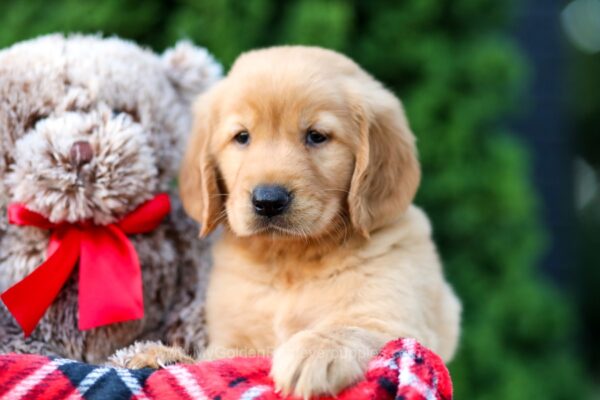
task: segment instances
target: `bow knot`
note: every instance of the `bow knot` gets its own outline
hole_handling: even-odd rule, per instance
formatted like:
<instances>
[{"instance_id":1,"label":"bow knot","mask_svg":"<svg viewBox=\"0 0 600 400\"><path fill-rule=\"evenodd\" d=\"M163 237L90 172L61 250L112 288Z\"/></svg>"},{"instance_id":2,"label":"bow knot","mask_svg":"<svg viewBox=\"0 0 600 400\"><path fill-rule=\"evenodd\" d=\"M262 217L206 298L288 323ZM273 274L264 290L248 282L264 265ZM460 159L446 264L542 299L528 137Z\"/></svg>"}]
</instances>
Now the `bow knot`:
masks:
<instances>
[{"instance_id":1,"label":"bow knot","mask_svg":"<svg viewBox=\"0 0 600 400\"><path fill-rule=\"evenodd\" d=\"M0 297L23 330L25 335L29 336L48 308L57 296L79 261L78 321L80 329L85 330L109 324L142 318L144 313L141 269L136 251L126 235L146 233L154 230L170 211L170 203L168 195L160 194L145 203L116 223L104 226L94 224L90 221L83 221L75 223L52 223L44 216L28 209L23 204L11 204L8 208L9 223L21 226L33 226L52 231L48 245L46 261L36 268L33 272L4 292Z\"/></svg>"}]
</instances>

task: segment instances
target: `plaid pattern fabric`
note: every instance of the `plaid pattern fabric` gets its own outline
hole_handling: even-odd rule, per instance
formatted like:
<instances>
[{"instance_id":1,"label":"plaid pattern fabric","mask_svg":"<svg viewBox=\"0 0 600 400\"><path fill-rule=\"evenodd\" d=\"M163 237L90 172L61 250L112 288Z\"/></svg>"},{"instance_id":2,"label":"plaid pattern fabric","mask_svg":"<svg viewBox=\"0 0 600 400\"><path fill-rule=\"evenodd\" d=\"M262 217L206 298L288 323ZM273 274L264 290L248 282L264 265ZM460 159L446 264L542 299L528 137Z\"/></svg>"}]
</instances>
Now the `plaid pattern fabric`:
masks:
<instances>
[{"instance_id":1,"label":"plaid pattern fabric","mask_svg":"<svg viewBox=\"0 0 600 400\"><path fill-rule=\"evenodd\" d=\"M85 364L65 359L31 355L8 354L0 356L0 400L54 399L85 400L150 400L154 399L185 400L271 400L283 399L274 389L268 374L270 367L270 359L263 357L226 359L189 365L174 365L158 370L147 369L135 370ZM412 400L452 400L452 385L448 371L439 357L412 339L400 339L389 343L370 363L364 380L340 393L338 400L373 400L377 399Z\"/></svg>"}]
</instances>

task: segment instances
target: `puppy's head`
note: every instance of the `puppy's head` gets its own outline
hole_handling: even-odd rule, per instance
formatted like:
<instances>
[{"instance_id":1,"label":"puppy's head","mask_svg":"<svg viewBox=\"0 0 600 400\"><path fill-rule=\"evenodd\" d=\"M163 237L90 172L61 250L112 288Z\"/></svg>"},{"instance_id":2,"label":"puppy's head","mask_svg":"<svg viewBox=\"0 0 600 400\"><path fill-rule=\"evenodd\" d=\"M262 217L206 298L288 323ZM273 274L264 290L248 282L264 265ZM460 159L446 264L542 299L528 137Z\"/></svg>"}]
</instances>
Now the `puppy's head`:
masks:
<instances>
[{"instance_id":1,"label":"puppy's head","mask_svg":"<svg viewBox=\"0 0 600 400\"><path fill-rule=\"evenodd\" d=\"M195 125L186 153L180 177L181 197L188 213L202 224L202 235L208 234L221 222L227 222L236 235L245 236L266 233L290 237L318 237L346 225L365 236L406 209L414 197L420 178L413 137L398 99L348 58L332 51L309 47L291 46L252 51L239 57L226 78L197 100Z\"/></svg>"}]
</instances>

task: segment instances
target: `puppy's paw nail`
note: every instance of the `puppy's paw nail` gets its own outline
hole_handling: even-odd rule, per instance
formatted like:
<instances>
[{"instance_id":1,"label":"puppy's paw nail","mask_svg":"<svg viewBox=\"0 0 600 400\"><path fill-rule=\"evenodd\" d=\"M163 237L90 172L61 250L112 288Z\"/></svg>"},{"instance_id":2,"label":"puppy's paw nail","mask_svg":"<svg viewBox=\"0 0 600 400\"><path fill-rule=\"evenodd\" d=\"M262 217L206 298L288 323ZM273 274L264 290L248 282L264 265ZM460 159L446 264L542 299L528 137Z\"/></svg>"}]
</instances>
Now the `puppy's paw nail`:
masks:
<instances>
[{"instance_id":1,"label":"puppy's paw nail","mask_svg":"<svg viewBox=\"0 0 600 400\"><path fill-rule=\"evenodd\" d=\"M152 368L156 369L161 368L165 368L166 366L178 363L191 363L194 361L191 357L187 356L183 350L179 348L166 346L156 342L138 342L131 346L117 351L114 355L109 358L109 364L120 367L132 369Z\"/></svg>"}]
</instances>

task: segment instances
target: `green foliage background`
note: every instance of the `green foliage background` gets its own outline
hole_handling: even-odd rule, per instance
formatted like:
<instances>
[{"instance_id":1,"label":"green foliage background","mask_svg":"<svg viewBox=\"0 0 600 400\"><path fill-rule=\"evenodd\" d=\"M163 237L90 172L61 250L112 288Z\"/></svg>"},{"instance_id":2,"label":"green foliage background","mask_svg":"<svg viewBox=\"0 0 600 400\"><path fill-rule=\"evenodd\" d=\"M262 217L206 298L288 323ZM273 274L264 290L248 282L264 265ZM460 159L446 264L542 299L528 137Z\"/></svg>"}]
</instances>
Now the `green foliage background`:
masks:
<instances>
[{"instance_id":1,"label":"green foliage background","mask_svg":"<svg viewBox=\"0 0 600 400\"><path fill-rule=\"evenodd\" d=\"M430 215L448 275L464 303L464 326L459 356L450 364L457 399L583 399L585 388L580 364L571 346L572 314L561 295L544 283L534 270L543 242L525 149L499 123L512 109L524 83L526 63L504 30L510 11L506 2L494 0L458 0L443 2L436 0L371 1L351 0L293 0L284 2L273 0L191 0L163 1L107 0L100 2L85 0L3 0L0 4L0 47L50 31L102 32L127 37L160 50L186 36L207 47L228 67L240 52L253 47L287 43L313 44L329 47L350 55L403 99L418 142L425 178L417 200Z\"/></svg>"},{"instance_id":2,"label":"green foliage background","mask_svg":"<svg viewBox=\"0 0 600 400\"><path fill-rule=\"evenodd\" d=\"M584 206L577 210L577 225L578 231L577 250L579 258L575 291L584 329L583 345L586 349L585 355L594 371L594 376L600 377L600 346L593 346L597 343L600 332L600 304L598 300L597 289L600 284L600 270L598 266L598 250L600 246L600 192L596 191L594 197ZM570 67L572 81L570 109L574 122L576 149L578 154L596 173L595 179L599 184L600 172L600 90L600 53L589 54L573 49L572 61Z\"/></svg>"}]
</instances>

